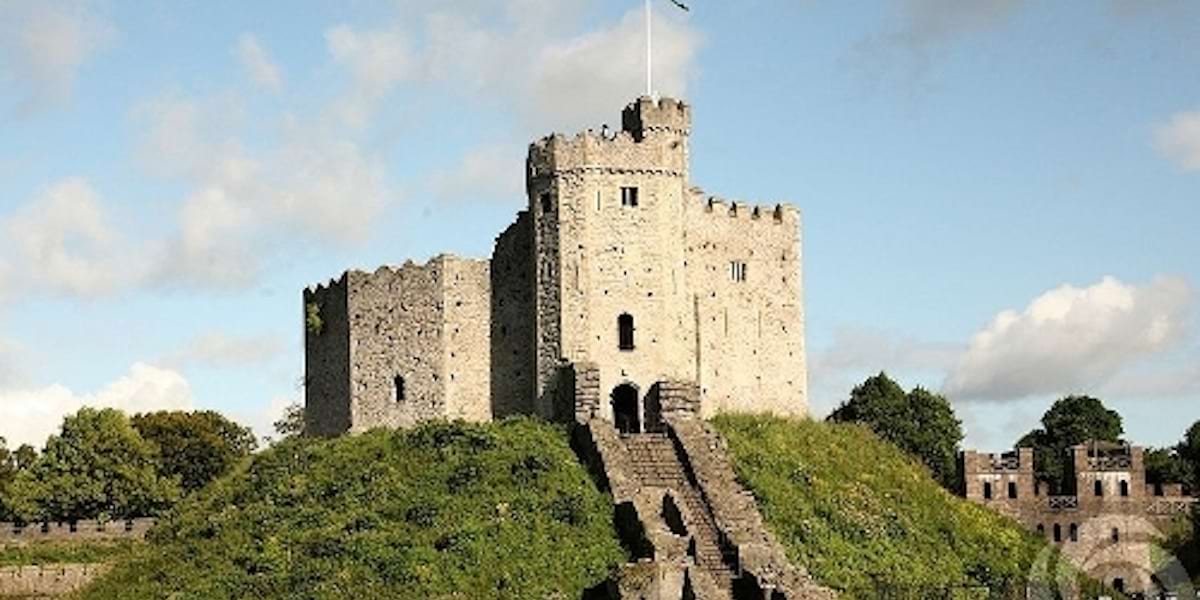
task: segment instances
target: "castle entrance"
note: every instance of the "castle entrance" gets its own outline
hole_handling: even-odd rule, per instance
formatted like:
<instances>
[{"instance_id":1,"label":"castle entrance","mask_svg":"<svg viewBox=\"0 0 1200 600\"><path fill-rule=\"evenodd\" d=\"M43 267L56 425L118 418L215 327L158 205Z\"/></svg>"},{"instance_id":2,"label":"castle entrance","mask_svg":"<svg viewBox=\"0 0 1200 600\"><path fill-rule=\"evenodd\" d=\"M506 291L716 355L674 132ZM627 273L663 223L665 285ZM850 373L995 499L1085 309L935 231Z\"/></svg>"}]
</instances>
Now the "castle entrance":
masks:
<instances>
[{"instance_id":1,"label":"castle entrance","mask_svg":"<svg viewBox=\"0 0 1200 600\"><path fill-rule=\"evenodd\" d=\"M641 429L638 406L639 402L639 393L637 388L631 384L626 383L618 386L612 391L612 407L614 424L620 433L625 434L639 433Z\"/></svg>"}]
</instances>

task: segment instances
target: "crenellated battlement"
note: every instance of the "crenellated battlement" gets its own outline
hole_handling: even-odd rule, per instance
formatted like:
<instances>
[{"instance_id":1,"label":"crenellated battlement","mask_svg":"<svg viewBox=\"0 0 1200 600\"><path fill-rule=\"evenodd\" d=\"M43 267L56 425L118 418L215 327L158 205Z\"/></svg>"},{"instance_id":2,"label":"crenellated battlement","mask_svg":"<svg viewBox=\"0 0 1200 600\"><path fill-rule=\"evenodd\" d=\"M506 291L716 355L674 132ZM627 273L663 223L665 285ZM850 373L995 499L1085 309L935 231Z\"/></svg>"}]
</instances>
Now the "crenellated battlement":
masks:
<instances>
[{"instance_id":1,"label":"crenellated battlement","mask_svg":"<svg viewBox=\"0 0 1200 600\"><path fill-rule=\"evenodd\" d=\"M685 177L687 169L687 156L683 144L661 144L638 141L628 132L620 131L610 136L590 130L569 137L559 134L546 137L530 145L527 162L530 181L559 174L615 174L662 175L676 177Z\"/></svg>"},{"instance_id":2,"label":"crenellated battlement","mask_svg":"<svg viewBox=\"0 0 1200 600\"><path fill-rule=\"evenodd\" d=\"M639 141L651 134L662 132L685 136L690 135L691 121L691 107L683 101L670 98L656 99L645 96L626 106L622 113L622 129L630 133Z\"/></svg>"},{"instance_id":3,"label":"crenellated battlement","mask_svg":"<svg viewBox=\"0 0 1200 600\"><path fill-rule=\"evenodd\" d=\"M705 213L717 217L724 217L749 221L761 221L773 224L785 224L794 226L799 223L800 217L799 210L790 204L780 203L772 205L766 204L762 205L750 204L735 200L731 201L715 196L710 196L704 201Z\"/></svg>"}]
</instances>

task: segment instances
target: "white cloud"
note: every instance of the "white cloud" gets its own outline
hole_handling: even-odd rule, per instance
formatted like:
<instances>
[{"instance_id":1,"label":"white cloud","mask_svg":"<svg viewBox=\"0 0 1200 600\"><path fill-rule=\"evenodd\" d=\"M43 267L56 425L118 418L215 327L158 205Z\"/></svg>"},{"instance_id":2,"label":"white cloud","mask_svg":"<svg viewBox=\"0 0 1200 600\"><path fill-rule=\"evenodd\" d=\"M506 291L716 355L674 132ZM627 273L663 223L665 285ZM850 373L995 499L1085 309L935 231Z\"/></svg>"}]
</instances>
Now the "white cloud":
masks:
<instances>
[{"instance_id":1,"label":"white cloud","mask_svg":"<svg viewBox=\"0 0 1200 600\"><path fill-rule=\"evenodd\" d=\"M524 154L520 144L486 144L471 148L453 168L434 173L431 178L431 186L434 193L439 199L447 201L521 197L523 190Z\"/></svg>"},{"instance_id":2,"label":"white cloud","mask_svg":"<svg viewBox=\"0 0 1200 600\"><path fill-rule=\"evenodd\" d=\"M968 400L1009 400L1031 396L1094 390L1139 361L1173 348L1186 337L1195 296L1187 283L1177 278L1161 277L1143 286L1129 285L1108 276L1098 283L1083 289L1065 285L1040 295L1022 311L1006 310L997 315L991 324L973 337L969 347L945 379L944 391L954 398Z\"/></svg>"},{"instance_id":3,"label":"white cloud","mask_svg":"<svg viewBox=\"0 0 1200 600\"><path fill-rule=\"evenodd\" d=\"M327 49L336 62L349 69L353 83L352 88L342 99L338 109L344 121L356 127L362 127L368 122L378 103L385 96L400 82L413 75L414 63L406 33L397 28L369 31L358 31L343 24L325 31L325 37Z\"/></svg>"},{"instance_id":4,"label":"white cloud","mask_svg":"<svg viewBox=\"0 0 1200 600\"><path fill-rule=\"evenodd\" d=\"M0 229L12 252L14 262L0 265L0 270L7 271L14 287L24 287L82 297L91 297L116 291L140 279L144 273L143 261L131 248L120 231L115 228L102 200L85 179L69 178L51 185L14 214L0 220Z\"/></svg>"},{"instance_id":5,"label":"white cloud","mask_svg":"<svg viewBox=\"0 0 1200 600\"><path fill-rule=\"evenodd\" d=\"M286 347L280 337L275 335L243 336L231 335L223 333L210 333L192 339L183 348L163 359L163 364L180 367L191 365L196 365L214 368L250 368L257 367L281 355Z\"/></svg>"},{"instance_id":6,"label":"white cloud","mask_svg":"<svg viewBox=\"0 0 1200 600\"><path fill-rule=\"evenodd\" d=\"M1200 171L1200 111L1176 113L1168 122L1156 128L1155 135L1155 144L1160 153L1173 162L1180 168L1187 171Z\"/></svg>"},{"instance_id":7,"label":"white cloud","mask_svg":"<svg viewBox=\"0 0 1200 600\"><path fill-rule=\"evenodd\" d=\"M129 373L92 393L78 394L63 385L55 384L41 388L0 390L0 437L6 438L12 447L26 443L41 447L49 435L58 430L64 417L86 406L102 408L117 408L131 414L159 410L191 410L193 406L192 392L188 381L177 372L140 363L132 364Z\"/></svg>"},{"instance_id":8,"label":"white cloud","mask_svg":"<svg viewBox=\"0 0 1200 600\"><path fill-rule=\"evenodd\" d=\"M157 281L173 284L226 287L244 286L256 279L262 258L290 243L317 242L347 244L366 238L376 218L397 195L390 184L381 157L366 153L354 137L336 127L287 115L267 134L248 128L240 111L241 99L231 93L205 98L170 95L151 101L133 112L143 131L140 154L145 165L156 174L181 180L191 188L178 208L178 228L167 240L154 276ZM250 151L255 137L272 142Z\"/></svg>"},{"instance_id":9,"label":"white cloud","mask_svg":"<svg viewBox=\"0 0 1200 600\"><path fill-rule=\"evenodd\" d=\"M246 75L257 85L265 90L278 93L282 90L284 83L284 78L281 70L262 46L257 37L249 33L244 33L240 36L234 52Z\"/></svg>"},{"instance_id":10,"label":"white cloud","mask_svg":"<svg viewBox=\"0 0 1200 600\"><path fill-rule=\"evenodd\" d=\"M73 91L79 70L92 56L112 39L115 31L108 21L91 10L87 2L31 2L11 1L0 3L0 82L8 81L21 97L14 108L18 114L31 114L69 99Z\"/></svg>"}]
</instances>

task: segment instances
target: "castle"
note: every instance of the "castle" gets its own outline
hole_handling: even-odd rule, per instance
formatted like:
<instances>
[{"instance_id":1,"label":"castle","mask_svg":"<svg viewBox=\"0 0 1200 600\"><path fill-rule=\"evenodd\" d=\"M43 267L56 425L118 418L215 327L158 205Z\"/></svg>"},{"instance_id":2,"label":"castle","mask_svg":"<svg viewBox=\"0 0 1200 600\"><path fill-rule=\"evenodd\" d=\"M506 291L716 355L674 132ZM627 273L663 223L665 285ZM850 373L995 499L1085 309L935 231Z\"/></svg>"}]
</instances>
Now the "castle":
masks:
<instances>
[{"instance_id":1,"label":"castle","mask_svg":"<svg viewBox=\"0 0 1200 600\"><path fill-rule=\"evenodd\" d=\"M1024 448L1001 454L989 454L967 451L960 454L961 491L967 498L1011 517L1058 546L1073 563L1094 578L1120 591L1149 591L1186 580L1186 576L1164 570L1161 557L1156 555L1158 541L1172 521L1190 510L1195 500L1186 495L1179 484L1147 483L1142 447L1105 442L1089 442L1069 448L1069 475L1064 495L1051 495L1048 486L1035 477L1034 449ZM1180 578L1169 582L1174 574Z\"/></svg>"},{"instance_id":2,"label":"castle","mask_svg":"<svg viewBox=\"0 0 1200 600\"><path fill-rule=\"evenodd\" d=\"M441 255L423 265L383 266L371 273L351 270L332 282L305 290L306 429L313 434L334 435L380 427L403 427L438 418L484 421L518 413L563 420L601 417L628 434L655 429L672 403L684 403L704 417L727 411L804 415L807 402L799 212L789 205L753 206L711 198L689 181L690 106L678 100L643 97L623 109L621 131L548 136L530 145L526 165L527 207L496 240L490 260Z\"/></svg>"}]
</instances>

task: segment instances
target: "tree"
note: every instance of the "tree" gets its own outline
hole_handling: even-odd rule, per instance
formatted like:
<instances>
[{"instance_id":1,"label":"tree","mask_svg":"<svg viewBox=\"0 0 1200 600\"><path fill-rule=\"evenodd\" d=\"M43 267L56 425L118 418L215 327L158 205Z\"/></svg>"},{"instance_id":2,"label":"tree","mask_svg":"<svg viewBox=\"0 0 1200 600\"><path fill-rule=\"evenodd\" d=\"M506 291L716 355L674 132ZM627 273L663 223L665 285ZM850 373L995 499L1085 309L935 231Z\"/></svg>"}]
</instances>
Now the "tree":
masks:
<instances>
[{"instance_id":1,"label":"tree","mask_svg":"<svg viewBox=\"0 0 1200 600\"><path fill-rule=\"evenodd\" d=\"M1123 432L1122 418L1118 413L1105 407L1102 401L1093 397L1071 395L1056 401L1041 419L1042 427L1031 431L1017 441L1016 446L1033 448L1035 452L1035 476L1040 480L1048 483L1052 493L1063 493L1071 490L1074 482L1066 480L1068 473L1066 452L1069 447L1091 440L1117 442Z\"/></svg>"},{"instance_id":2,"label":"tree","mask_svg":"<svg viewBox=\"0 0 1200 600\"><path fill-rule=\"evenodd\" d=\"M201 488L224 473L255 450L257 443L251 430L236 423L213 411L184 412L180 411L163 411L136 415L130 421L144 439L155 445L159 459L158 472L161 477L177 477L185 494Z\"/></svg>"},{"instance_id":3,"label":"tree","mask_svg":"<svg viewBox=\"0 0 1200 600\"><path fill-rule=\"evenodd\" d=\"M23 444L17 448L13 455L15 465L17 471L22 471L31 469L38 457L38 452L34 447L28 444Z\"/></svg>"},{"instance_id":4,"label":"tree","mask_svg":"<svg viewBox=\"0 0 1200 600\"><path fill-rule=\"evenodd\" d=\"M49 438L42 454L28 470L19 472L11 487L12 507L20 519L27 522L42 520L72 521L95 518L121 518L153 515L170 506L179 496L178 481L159 476L155 446L143 439L124 414L114 409L83 408L75 414L64 418L61 433Z\"/></svg>"},{"instance_id":5,"label":"tree","mask_svg":"<svg viewBox=\"0 0 1200 600\"><path fill-rule=\"evenodd\" d=\"M1144 455L1144 462L1147 483L1154 484L1181 483L1190 488L1193 476L1192 467L1180 454L1179 450L1180 446L1164 448L1148 448Z\"/></svg>"},{"instance_id":6,"label":"tree","mask_svg":"<svg viewBox=\"0 0 1200 600\"><path fill-rule=\"evenodd\" d=\"M12 518L9 511L7 502L8 490L17 473L15 456L7 449L7 441L2 437L0 437L0 521L6 521Z\"/></svg>"},{"instance_id":7,"label":"tree","mask_svg":"<svg viewBox=\"0 0 1200 600\"><path fill-rule=\"evenodd\" d=\"M1190 467L1191 474L1190 481L1191 492L1200 494L1200 421L1196 421L1186 432L1184 438L1176 448L1177 453L1182 461Z\"/></svg>"},{"instance_id":8,"label":"tree","mask_svg":"<svg viewBox=\"0 0 1200 600\"><path fill-rule=\"evenodd\" d=\"M274 422L273 425L275 432L284 439L301 435L304 433L305 425L305 410L302 404L294 402L285 407L284 412L280 419Z\"/></svg>"},{"instance_id":9,"label":"tree","mask_svg":"<svg viewBox=\"0 0 1200 600\"><path fill-rule=\"evenodd\" d=\"M853 389L850 399L837 408L829 417L830 421L861 423L873 430L876 434L898 446L927 465L943 486L953 489L957 484L957 468L956 457L958 446L964 437L961 424L948 400L944 397L918 386L907 393L882 371Z\"/></svg>"}]
</instances>

